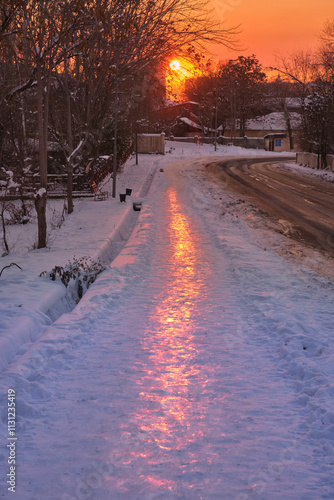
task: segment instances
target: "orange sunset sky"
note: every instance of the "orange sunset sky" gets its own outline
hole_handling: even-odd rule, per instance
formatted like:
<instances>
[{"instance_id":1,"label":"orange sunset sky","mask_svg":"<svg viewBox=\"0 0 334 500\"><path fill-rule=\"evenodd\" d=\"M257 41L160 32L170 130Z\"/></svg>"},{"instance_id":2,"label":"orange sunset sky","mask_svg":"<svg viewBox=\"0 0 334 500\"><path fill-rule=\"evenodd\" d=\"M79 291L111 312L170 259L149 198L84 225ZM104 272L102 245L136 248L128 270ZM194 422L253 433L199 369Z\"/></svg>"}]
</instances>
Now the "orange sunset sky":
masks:
<instances>
[{"instance_id":1,"label":"orange sunset sky","mask_svg":"<svg viewBox=\"0 0 334 500\"><path fill-rule=\"evenodd\" d=\"M270 0L210 0L215 16L223 23L226 28L239 25L243 31L239 36L240 44L246 49L241 52L232 52L222 48L213 50L219 59L235 59L239 54L246 55L255 54L263 66L270 66L275 64L275 54L285 56L300 49L307 49L318 46L317 36L327 20L334 19L334 0L280 0L275 2Z\"/></svg>"}]
</instances>

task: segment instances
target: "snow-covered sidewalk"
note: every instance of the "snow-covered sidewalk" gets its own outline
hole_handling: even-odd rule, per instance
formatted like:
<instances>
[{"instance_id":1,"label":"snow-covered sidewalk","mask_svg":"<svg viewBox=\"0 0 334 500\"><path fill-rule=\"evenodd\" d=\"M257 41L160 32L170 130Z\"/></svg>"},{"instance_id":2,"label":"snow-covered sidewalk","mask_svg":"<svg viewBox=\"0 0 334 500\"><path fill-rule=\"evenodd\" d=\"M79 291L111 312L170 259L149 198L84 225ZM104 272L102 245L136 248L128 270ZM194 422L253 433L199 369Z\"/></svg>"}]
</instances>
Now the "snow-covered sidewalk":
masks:
<instances>
[{"instance_id":1,"label":"snow-covered sidewalk","mask_svg":"<svg viewBox=\"0 0 334 500\"><path fill-rule=\"evenodd\" d=\"M231 197L206 177L202 150L201 159L192 145L183 145L166 157L146 157L137 190L142 195L152 182L132 234L111 264L99 277L73 311L65 313L36 336L33 344L24 344L3 372L0 383L1 412L0 433L7 441L7 390L15 389L17 403L16 442L17 458L17 497L21 500L107 500L111 499L138 500L154 499L313 500L333 498L334 428L334 350L332 338L333 284L311 272L296 260L288 261L263 244L263 229L251 229ZM96 257L95 241L101 249L109 240L96 228L92 245L85 248L78 225L74 223L75 239L81 252ZM95 202L88 200L80 203L103 213L104 207L116 207L119 222L129 208L114 200ZM55 261L66 249L61 247L57 256L51 250L28 253L53 255L47 267L66 263ZM8 450L5 445L1 454L1 479L8 473ZM121 188L129 187L127 175L138 167L129 163L120 177ZM109 236L115 230L106 217L102 222ZM207 147L204 155L213 157L215 153ZM41 277L29 284L39 287ZM58 232L65 230L74 213ZM5 484L1 497L9 495ZM82 229L87 217L83 208ZM66 259L74 257L70 247ZM224 210L230 204L235 210Z\"/></svg>"},{"instance_id":2,"label":"snow-covered sidewalk","mask_svg":"<svg viewBox=\"0 0 334 500\"><path fill-rule=\"evenodd\" d=\"M144 198L156 172L171 161L194 158L221 156L245 156L262 154L267 155L265 151L251 150L235 147L219 147L217 153L211 145L202 145L167 142L165 156L139 155L139 165L135 164L134 158L130 159L117 177L117 195L115 199L110 196L104 201L94 202L93 198L75 200L75 211L61 223L63 200L48 200L48 248L39 250L34 249L37 238L37 222L7 227L7 237L10 248L10 255L0 258L0 267L3 271L0 280L0 373L16 356L20 356L32 342L36 340L48 326L63 313L72 309L75 305L74 298L60 281L53 282L46 278L40 277L41 273L50 271L57 266L64 267L75 259L85 257L108 264L118 253L129 236L136 219L136 213L132 211L132 201L139 197ZM119 202L119 193L124 193L126 188L133 189L132 195L125 204ZM111 180L103 186L102 190L112 191ZM17 266L7 267L14 262Z\"/></svg>"},{"instance_id":3,"label":"snow-covered sidewalk","mask_svg":"<svg viewBox=\"0 0 334 500\"><path fill-rule=\"evenodd\" d=\"M16 354L20 356L26 348L26 344L37 339L47 326L63 313L72 309L75 305L75 295L69 293L60 281L53 281L39 275L50 271L56 266L65 267L68 263L86 256L93 262L100 262L108 265L121 249L128 237L136 220L136 213L132 208L132 202L146 195L158 164L159 160L152 156L145 158L141 165L133 165L134 162L129 162L117 180L117 196L114 200L110 195L105 201L96 201L92 198L75 200L75 210L71 216L67 216L63 224L58 224L61 215L63 201L49 199L48 204L48 223L49 239L48 248L39 250L32 249L34 239L37 233L37 225L32 223L22 226L9 226L7 230L10 243L14 248L9 255L0 259L0 265L3 270L0 283L0 373ZM125 193L127 188L132 189L132 195L126 199L126 203L120 203L118 193ZM111 192L111 181L102 188ZM5 268L14 262L17 266ZM57 224L52 224L56 218Z\"/></svg>"}]
</instances>

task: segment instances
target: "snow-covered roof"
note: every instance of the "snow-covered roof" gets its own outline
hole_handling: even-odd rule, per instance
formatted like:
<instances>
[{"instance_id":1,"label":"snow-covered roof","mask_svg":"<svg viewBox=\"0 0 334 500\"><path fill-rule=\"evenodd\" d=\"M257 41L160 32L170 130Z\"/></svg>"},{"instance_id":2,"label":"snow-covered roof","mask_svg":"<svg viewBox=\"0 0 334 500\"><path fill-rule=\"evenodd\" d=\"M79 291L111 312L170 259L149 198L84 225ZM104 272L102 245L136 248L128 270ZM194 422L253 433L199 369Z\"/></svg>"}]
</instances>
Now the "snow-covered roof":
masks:
<instances>
[{"instance_id":1,"label":"snow-covered roof","mask_svg":"<svg viewBox=\"0 0 334 500\"><path fill-rule=\"evenodd\" d=\"M298 97L287 97L285 101L288 108L293 109L291 108L299 109L301 106L301 99Z\"/></svg>"},{"instance_id":2,"label":"snow-covered roof","mask_svg":"<svg viewBox=\"0 0 334 500\"><path fill-rule=\"evenodd\" d=\"M180 107L190 105L195 106L199 106L199 103L195 101L189 101L177 102L167 99L166 98L165 103L166 107Z\"/></svg>"},{"instance_id":3,"label":"snow-covered roof","mask_svg":"<svg viewBox=\"0 0 334 500\"><path fill-rule=\"evenodd\" d=\"M179 104L177 103L176 102L169 99L166 99L165 102L165 106L167 107L171 107L176 106Z\"/></svg>"},{"instance_id":4,"label":"snow-covered roof","mask_svg":"<svg viewBox=\"0 0 334 500\"><path fill-rule=\"evenodd\" d=\"M199 130L202 130L202 127L187 117L181 117L180 120L184 123L190 126Z\"/></svg>"},{"instance_id":5,"label":"snow-covered roof","mask_svg":"<svg viewBox=\"0 0 334 500\"><path fill-rule=\"evenodd\" d=\"M156 134L152 133L142 133L138 134L138 136L145 137L161 137L161 135L164 135L164 132Z\"/></svg>"},{"instance_id":6,"label":"snow-covered roof","mask_svg":"<svg viewBox=\"0 0 334 500\"><path fill-rule=\"evenodd\" d=\"M272 112L272 113L249 120L247 120L246 125L246 130L286 130L287 126L285 117L283 112ZM290 116L292 128L296 128L299 126L301 117L299 113L290 113Z\"/></svg>"}]
</instances>

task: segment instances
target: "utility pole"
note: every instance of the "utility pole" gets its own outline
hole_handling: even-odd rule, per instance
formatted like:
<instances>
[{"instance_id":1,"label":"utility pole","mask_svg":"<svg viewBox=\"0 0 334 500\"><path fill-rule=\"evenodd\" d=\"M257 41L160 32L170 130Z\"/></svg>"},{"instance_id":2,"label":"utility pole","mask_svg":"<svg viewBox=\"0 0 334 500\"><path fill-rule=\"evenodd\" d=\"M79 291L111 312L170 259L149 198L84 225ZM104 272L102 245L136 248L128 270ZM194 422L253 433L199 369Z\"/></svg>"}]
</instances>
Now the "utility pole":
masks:
<instances>
[{"instance_id":1,"label":"utility pole","mask_svg":"<svg viewBox=\"0 0 334 500\"><path fill-rule=\"evenodd\" d=\"M216 97L215 114L215 151L217 151L217 136L218 118L218 90L216 87Z\"/></svg>"},{"instance_id":2,"label":"utility pole","mask_svg":"<svg viewBox=\"0 0 334 500\"><path fill-rule=\"evenodd\" d=\"M117 143L118 121L118 69L116 66L116 86L115 91L114 114L114 133L113 156L113 178L112 197L115 198L116 196L116 181L117 159Z\"/></svg>"},{"instance_id":3,"label":"utility pole","mask_svg":"<svg viewBox=\"0 0 334 500\"><path fill-rule=\"evenodd\" d=\"M136 165L138 165L138 138L137 123L136 125L135 141L135 145L136 161Z\"/></svg>"}]
</instances>

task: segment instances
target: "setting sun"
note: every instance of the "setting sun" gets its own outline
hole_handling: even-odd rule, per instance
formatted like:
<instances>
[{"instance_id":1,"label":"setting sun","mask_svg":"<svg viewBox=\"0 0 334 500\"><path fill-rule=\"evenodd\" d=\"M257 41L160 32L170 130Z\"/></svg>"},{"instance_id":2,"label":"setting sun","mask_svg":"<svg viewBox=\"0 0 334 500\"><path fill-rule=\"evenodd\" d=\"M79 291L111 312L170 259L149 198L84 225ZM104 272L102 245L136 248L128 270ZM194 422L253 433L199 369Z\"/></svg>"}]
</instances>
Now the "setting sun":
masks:
<instances>
[{"instance_id":1,"label":"setting sun","mask_svg":"<svg viewBox=\"0 0 334 500\"><path fill-rule=\"evenodd\" d=\"M179 70L180 68L180 64L178 60L174 60L170 62L170 68L173 70Z\"/></svg>"},{"instance_id":2,"label":"setting sun","mask_svg":"<svg viewBox=\"0 0 334 500\"><path fill-rule=\"evenodd\" d=\"M199 74L199 70L196 68L192 62L183 58L172 60L169 64L166 75L166 84L167 96L173 100L182 100L184 92L184 88L186 79L191 78Z\"/></svg>"}]
</instances>

